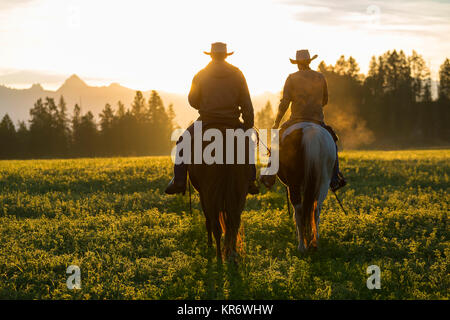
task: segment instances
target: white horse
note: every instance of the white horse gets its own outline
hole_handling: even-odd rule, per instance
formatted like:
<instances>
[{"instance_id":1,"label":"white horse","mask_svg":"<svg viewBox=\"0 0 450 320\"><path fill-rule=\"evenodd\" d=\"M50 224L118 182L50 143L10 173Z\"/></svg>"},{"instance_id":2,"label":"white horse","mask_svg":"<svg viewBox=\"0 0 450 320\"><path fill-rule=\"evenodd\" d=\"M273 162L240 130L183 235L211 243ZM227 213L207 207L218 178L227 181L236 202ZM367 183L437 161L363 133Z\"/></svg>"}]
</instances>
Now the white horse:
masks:
<instances>
[{"instance_id":1,"label":"white horse","mask_svg":"<svg viewBox=\"0 0 450 320\"><path fill-rule=\"evenodd\" d=\"M322 205L327 195L336 159L336 150L335 143L329 132L320 125L310 122L301 122L292 125L285 130L282 134L280 146L280 166L278 175L282 182L288 186L290 199L295 209L295 217L298 240L299 241L298 250L303 252L310 248L318 249L319 227L320 216Z\"/></svg>"}]
</instances>

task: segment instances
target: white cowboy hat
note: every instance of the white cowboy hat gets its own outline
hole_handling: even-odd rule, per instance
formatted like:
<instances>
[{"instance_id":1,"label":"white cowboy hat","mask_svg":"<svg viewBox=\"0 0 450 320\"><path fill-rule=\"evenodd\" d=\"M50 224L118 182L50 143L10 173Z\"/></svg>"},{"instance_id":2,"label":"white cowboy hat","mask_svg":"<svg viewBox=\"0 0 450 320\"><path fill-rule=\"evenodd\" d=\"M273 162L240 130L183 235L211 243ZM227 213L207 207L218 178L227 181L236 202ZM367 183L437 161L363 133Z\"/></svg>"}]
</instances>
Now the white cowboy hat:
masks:
<instances>
[{"instance_id":1,"label":"white cowboy hat","mask_svg":"<svg viewBox=\"0 0 450 320\"><path fill-rule=\"evenodd\" d=\"M309 51L305 49L302 50L298 50L296 53L296 59L290 59L291 63L293 64L304 63L308 63L308 64L313 60L319 56L317 54L315 55L311 58L310 57Z\"/></svg>"},{"instance_id":2,"label":"white cowboy hat","mask_svg":"<svg viewBox=\"0 0 450 320\"><path fill-rule=\"evenodd\" d=\"M232 55L234 52L227 53L227 45L224 43L221 42L211 43L211 51L209 52L204 51L205 54L210 55L213 53L225 53L226 55L227 56Z\"/></svg>"}]
</instances>

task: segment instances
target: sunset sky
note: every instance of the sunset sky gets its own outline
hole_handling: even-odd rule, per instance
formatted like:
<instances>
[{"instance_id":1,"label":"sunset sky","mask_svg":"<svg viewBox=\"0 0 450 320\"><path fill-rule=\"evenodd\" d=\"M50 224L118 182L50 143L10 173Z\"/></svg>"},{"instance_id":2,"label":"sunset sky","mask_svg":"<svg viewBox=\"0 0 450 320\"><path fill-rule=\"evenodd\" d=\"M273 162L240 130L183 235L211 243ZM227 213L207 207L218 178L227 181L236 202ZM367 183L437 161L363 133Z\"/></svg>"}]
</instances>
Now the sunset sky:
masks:
<instances>
[{"instance_id":1,"label":"sunset sky","mask_svg":"<svg viewBox=\"0 0 450 320\"><path fill-rule=\"evenodd\" d=\"M333 65L341 54L355 57L363 72L367 71L370 57L392 49L403 49L409 55L413 49L423 55L435 79L440 65L450 54L450 1L409 1L319 0L229 0L225 1L205 0L124 1L96 0L0 0L0 83L13 87L27 87L39 81L46 89L57 89L70 74L76 73L90 85L107 85L114 81L134 89L148 90L153 89L181 93L188 91L193 75L210 60L202 51L209 50L211 42L220 41L227 43L230 51L236 51L228 60L244 72L252 94L281 90L286 76L296 69L288 62L297 49L308 48L311 53L320 55L311 66L315 69L321 60Z\"/></svg>"}]
</instances>

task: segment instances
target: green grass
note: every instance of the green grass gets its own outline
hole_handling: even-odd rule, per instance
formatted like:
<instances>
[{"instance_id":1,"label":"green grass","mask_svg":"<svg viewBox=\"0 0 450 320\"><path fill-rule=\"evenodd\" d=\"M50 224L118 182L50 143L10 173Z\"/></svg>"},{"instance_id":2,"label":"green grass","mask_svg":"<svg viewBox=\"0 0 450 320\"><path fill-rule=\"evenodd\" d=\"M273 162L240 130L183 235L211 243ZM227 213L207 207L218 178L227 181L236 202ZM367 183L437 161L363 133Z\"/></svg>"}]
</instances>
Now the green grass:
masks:
<instances>
[{"instance_id":1,"label":"green grass","mask_svg":"<svg viewBox=\"0 0 450 320\"><path fill-rule=\"evenodd\" d=\"M249 197L243 216L244 250L240 265L217 264L213 251L207 249L203 213L199 210L198 195L194 195L193 214L189 214L189 200L187 196L167 196L162 193L172 172L170 159L165 157L26 161L0 161L0 298L13 299L412 299L449 299L449 265L450 245L448 229L450 150L392 152L345 152L341 154L343 170L351 183L340 195L350 215L344 215L330 194L325 202L320 227L321 235L319 252L303 255L297 254L294 222L287 212L283 187L277 183L275 190ZM73 263L81 268L81 290L68 290L66 286L66 268ZM381 269L381 290L369 290L366 286L366 267L377 264Z\"/></svg>"}]
</instances>

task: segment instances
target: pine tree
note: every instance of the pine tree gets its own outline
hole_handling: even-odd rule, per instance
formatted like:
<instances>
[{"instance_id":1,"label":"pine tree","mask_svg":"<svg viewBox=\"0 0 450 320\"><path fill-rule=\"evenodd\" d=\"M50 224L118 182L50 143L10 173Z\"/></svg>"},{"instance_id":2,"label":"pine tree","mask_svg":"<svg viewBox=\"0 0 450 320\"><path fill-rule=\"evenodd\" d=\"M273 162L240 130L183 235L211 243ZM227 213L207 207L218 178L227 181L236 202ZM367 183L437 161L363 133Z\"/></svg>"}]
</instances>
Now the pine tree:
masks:
<instances>
[{"instance_id":1,"label":"pine tree","mask_svg":"<svg viewBox=\"0 0 450 320\"><path fill-rule=\"evenodd\" d=\"M0 123L0 159L12 158L17 156L17 140L15 127L11 119L7 113Z\"/></svg>"},{"instance_id":2,"label":"pine tree","mask_svg":"<svg viewBox=\"0 0 450 320\"><path fill-rule=\"evenodd\" d=\"M27 158L30 156L29 147L29 132L24 121L19 121L16 136L17 136L18 156L20 158Z\"/></svg>"},{"instance_id":3,"label":"pine tree","mask_svg":"<svg viewBox=\"0 0 450 320\"><path fill-rule=\"evenodd\" d=\"M421 55L417 54L413 49L412 54L409 58L410 68L411 72L412 92L414 98L416 102L424 101L429 103L431 100L431 80L430 71Z\"/></svg>"},{"instance_id":4,"label":"pine tree","mask_svg":"<svg viewBox=\"0 0 450 320\"><path fill-rule=\"evenodd\" d=\"M72 155L77 156L79 156L82 150L82 144L80 135L81 113L81 109L78 104L75 104L73 112L72 121L71 119L72 129L72 139L71 143Z\"/></svg>"},{"instance_id":5,"label":"pine tree","mask_svg":"<svg viewBox=\"0 0 450 320\"><path fill-rule=\"evenodd\" d=\"M117 118L123 118L125 116L126 112L126 110L124 105L119 99L118 103L117 116Z\"/></svg>"},{"instance_id":6,"label":"pine tree","mask_svg":"<svg viewBox=\"0 0 450 320\"><path fill-rule=\"evenodd\" d=\"M180 127L178 125L175 121L176 116L173 108L173 104L171 102L168 107L167 115L169 119L169 121L171 125L172 130Z\"/></svg>"},{"instance_id":7,"label":"pine tree","mask_svg":"<svg viewBox=\"0 0 450 320\"><path fill-rule=\"evenodd\" d=\"M350 76L351 78L358 79L360 70L359 66L355 59L351 56L350 56L347 62L347 66L346 75Z\"/></svg>"},{"instance_id":8,"label":"pine tree","mask_svg":"<svg viewBox=\"0 0 450 320\"><path fill-rule=\"evenodd\" d=\"M131 114L130 110L127 110L124 104L120 101L116 104L118 105L116 113L114 120L113 141L114 139L113 147L115 155L127 156L135 154L135 147L134 132L136 124L135 117Z\"/></svg>"},{"instance_id":9,"label":"pine tree","mask_svg":"<svg viewBox=\"0 0 450 320\"><path fill-rule=\"evenodd\" d=\"M437 133L439 140L443 141L447 144L450 143L450 127L448 123L448 119L450 118L450 60L447 58L441 66L439 72L439 99L437 103L437 113L439 116L437 120L434 125L437 125L439 128Z\"/></svg>"},{"instance_id":10,"label":"pine tree","mask_svg":"<svg viewBox=\"0 0 450 320\"><path fill-rule=\"evenodd\" d=\"M53 156L53 129L53 118L49 108L52 107L52 112L56 109L55 105L51 103L52 101L47 98L45 103L40 99L37 100L30 112L31 117L29 121L30 125L29 132L30 130L30 152L32 156L37 157L47 156L45 157Z\"/></svg>"},{"instance_id":11,"label":"pine tree","mask_svg":"<svg viewBox=\"0 0 450 320\"><path fill-rule=\"evenodd\" d=\"M157 92L153 90L150 95L148 106L149 128L148 132L150 139L148 140L150 143L149 149L155 154L167 154L170 150L170 138L172 130L172 125L169 117L165 110L163 102L161 98ZM157 136L161 137L158 139L154 138Z\"/></svg>"},{"instance_id":12,"label":"pine tree","mask_svg":"<svg viewBox=\"0 0 450 320\"><path fill-rule=\"evenodd\" d=\"M114 135L113 133L115 121L114 112L110 104L106 104L101 114L99 115L100 119L100 147L104 154L109 155L114 154Z\"/></svg>"},{"instance_id":13,"label":"pine tree","mask_svg":"<svg viewBox=\"0 0 450 320\"><path fill-rule=\"evenodd\" d=\"M337 60L335 65L333 69L333 72L339 75L346 75L349 67L344 55L341 55L339 59Z\"/></svg>"},{"instance_id":14,"label":"pine tree","mask_svg":"<svg viewBox=\"0 0 450 320\"><path fill-rule=\"evenodd\" d=\"M321 61L318 66L318 71L322 73L326 73L333 72L333 66L331 65L325 65L327 64L323 61Z\"/></svg>"},{"instance_id":15,"label":"pine tree","mask_svg":"<svg viewBox=\"0 0 450 320\"><path fill-rule=\"evenodd\" d=\"M98 142L98 136L97 127L92 112L89 111L83 116L81 118L78 135L80 139L81 153L82 156L91 157L95 156L99 154L98 149L97 140Z\"/></svg>"},{"instance_id":16,"label":"pine tree","mask_svg":"<svg viewBox=\"0 0 450 320\"><path fill-rule=\"evenodd\" d=\"M442 100L450 101L450 61L447 57L444 63L440 66L439 75L439 99Z\"/></svg>"},{"instance_id":17,"label":"pine tree","mask_svg":"<svg viewBox=\"0 0 450 320\"><path fill-rule=\"evenodd\" d=\"M66 103L63 97L61 95L55 114L54 132L55 146L55 154L62 156L67 156L69 151L70 134L69 120L68 120Z\"/></svg>"},{"instance_id":18,"label":"pine tree","mask_svg":"<svg viewBox=\"0 0 450 320\"><path fill-rule=\"evenodd\" d=\"M275 121L272 106L270 102L271 101L267 101L265 107L260 110L256 115L256 126L261 129L270 129Z\"/></svg>"},{"instance_id":19,"label":"pine tree","mask_svg":"<svg viewBox=\"0 0 450 320\"><path fill-rule=\"evenodd\" d=\"M134 117L135 117L137 121L143 121L145 116L145 108L146 110L145 99L141 91L136 91L136 96L135 94L134 100L131 107L131 112Z\"/></svg>"}]
</instances>

